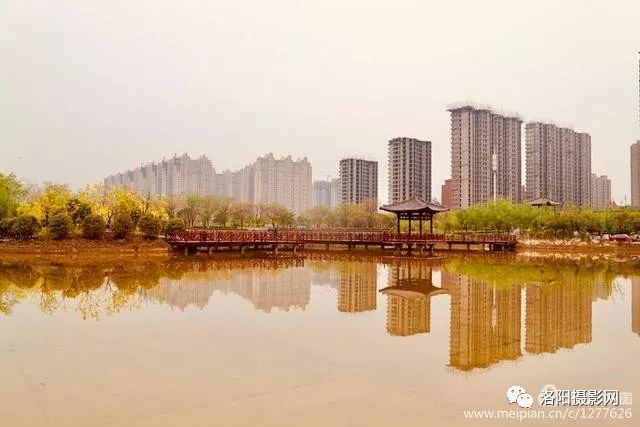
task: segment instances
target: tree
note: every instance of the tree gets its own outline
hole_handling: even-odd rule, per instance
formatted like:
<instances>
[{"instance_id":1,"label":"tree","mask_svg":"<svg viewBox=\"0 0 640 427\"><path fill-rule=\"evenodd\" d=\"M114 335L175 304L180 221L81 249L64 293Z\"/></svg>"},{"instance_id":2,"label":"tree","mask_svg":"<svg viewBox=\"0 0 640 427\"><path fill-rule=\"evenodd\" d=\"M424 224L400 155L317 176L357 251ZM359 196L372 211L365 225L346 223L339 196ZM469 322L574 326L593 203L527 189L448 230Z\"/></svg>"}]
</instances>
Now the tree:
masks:
<instances>
[{"instance_id":1,"label":"tree","mask_svg":"<svg viewBox=\"0 0 640 427\"><path fill-rule=\"evenodd\" d=\"M317 205L306 212L306 217L307 217L311 227L318 229L323 228L329 225L329 219L331 214L331 210L329 207L322 205Z\"/></svg>"},{"instance_id":2,"label":"tree","mask_svg":"<svg viewBox=\"0 0 640 427\"><path fill-rule=\"evenodd\" d=\"M74 225L80 225L84 220L88 216L92 213L91 206L87 201L82 200L78 197L74 195L67 203L67 211Z\"/></svg>"},{"instance_id":3,"label":"tree","mask_svg":"<svg viewBox=\"0 0 640 427\"><path fill-rule=\"evenodd\" d=\"M199 215L200 201L199 196L187 196L184 200L184 207L178 212L178 216L184 221L187 227L193 227Z\"/></svg>"},{"instance_id":4,"label":"tree","mask_svg":"<svg viewBox=\"0 0 640 427\"><path fill-rule=\"evenodd\" d=\"M32 238L41 230L41 225L39 221L35 216L26 214L21 214L16 217L12 224L11 236L17 239L24 240Z\"/></svg>"},{"instance_id":5,"label":"tree","mask_svg":"<svg viewBox=\"0 0 640 427\"><path fill-rule=\"evenodd\" d=\"M217 203L216 212L214 218L214 222L222 226L222 227L226 227L227 223L229 220L231 210L232 198L220 198Z\"/></svg>"},{"instance_id":6,"label":"tree","mask_svg":"<svg viewBox=\"0 0 640 427\"><path fill-rule=\"evenodd\" d=\"M130 214L124 211L120 211L115 213L112 218L111 230L114 238L119 239L126 239L129 235L135 228L133 221Z\"/></svg>"},{"instance_id":7,"label":"tree","mask_svg":"<svg viewBox=\"0 0 640 427\"><path fill-rule=\"evenodd\" d=\"M165 235L173 237L184 231L185 227L185 226L184 222L180 219L178 218L174 218L169 220L165 227Z\"/></svg>"},{"instance_id":8,"label":"tree","mask_svg":"<svg viewBox=\"0 0 640 427\"><path fill-rule=\"evenodd\" d=\"M252 205L248 203L244 202L239 202L231 205L230 212L230 219L242 228L244 225L246 220L251 217L253 210Z\"/></svg>"},{"instance_id":9,"label":"tree","mask_svg":"<svg viewBox=\"0 0 640 427\"><path fill-rule=\"evenodd\" d=\"M161 223L160 219L156 216L152 214L147 213L142 216L139 221L138 226L141 232L145 238L151 240L155 240L160 232L161 227Z\"/></svg>"},{"instance_id":10,"label":"tree","mask_svg":"<svg viewBox=\"0 0 640 427\"><path fill-rule=\"evenodd\" d=\"M50 234L53 239L59 240L67 238L70 233L73 226L73 223L70 216L66 212L62 211L58 211L51 215L49 222L48 229Z\"/></svg>"},{"instance_id":11,"label":"tree","mask_svg":"<svg viewBox=\"0 0 640 427\"><path fill-rule=\"evenodd\" d=\"M105 232L106 224L102 216L94 214L86 216L82 224L82 233L84 238L93 240L102 238Z\"/></svg>"},{"instance_id":12,"label":"tree","mask_svg":"<svg viewBox=\"0 0 640 427\"><path fill-rule=\"evenodd\" d=\"M0 174L0 220L7 218L13 217L16 215L18 206L21 200L23 199L27 192L25 187L20 182L13 174L6 175Z\"/></svg>"}]
</instances>

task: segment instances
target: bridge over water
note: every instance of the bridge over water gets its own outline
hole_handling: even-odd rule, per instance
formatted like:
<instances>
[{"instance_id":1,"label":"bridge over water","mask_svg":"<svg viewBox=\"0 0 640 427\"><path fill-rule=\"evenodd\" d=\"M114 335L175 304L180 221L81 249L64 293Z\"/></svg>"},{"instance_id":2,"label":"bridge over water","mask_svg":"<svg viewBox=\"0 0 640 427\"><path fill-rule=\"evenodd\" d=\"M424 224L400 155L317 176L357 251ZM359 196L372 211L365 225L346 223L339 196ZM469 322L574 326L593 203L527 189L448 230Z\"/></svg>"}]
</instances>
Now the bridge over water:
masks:
<instances>
[{"instance_id":1,"label":"bridge over water","mask_svg":"<svg viewBox=\"0 0 640 427\"><path fill-rule=\"evenodd\" d=\"M352 231L330 230L325 231L303 230L284 230L274 229L268 230L188 229L178 233L166 236L166 242L175 250L182 250L186 254L199 251L213 252L219 250L228 250L245 252L247 250L271 250L277 253L280 250L291 250L295 252L306 247L322 249L338 248L350 250L356 248L389 250L412 252L416 251L433 253L436 246L440 249L448 249L506 251L513 250L517 244L516 236L508 234L475 233L437 234L415 234L380 231Z\"/></svg>"}]
</instances>

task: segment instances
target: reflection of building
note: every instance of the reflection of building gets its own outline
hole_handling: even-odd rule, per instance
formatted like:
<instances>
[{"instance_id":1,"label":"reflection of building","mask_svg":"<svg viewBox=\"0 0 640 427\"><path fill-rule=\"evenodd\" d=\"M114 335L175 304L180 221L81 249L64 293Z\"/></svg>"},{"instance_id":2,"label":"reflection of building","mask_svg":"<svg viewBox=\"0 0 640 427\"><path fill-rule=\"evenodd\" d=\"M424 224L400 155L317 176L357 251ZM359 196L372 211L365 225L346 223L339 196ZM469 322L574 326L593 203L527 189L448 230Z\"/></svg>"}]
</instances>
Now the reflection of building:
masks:
<instances>
[{"instance_id":1,"label":"reflection of building","mask_svg":"<svg viewBox=\"0 0 640 427\"><path fill-rule=\"evenodd\" d=\"M199 273L188 273L181 279L177 280L161 279L158 287L150 290L148 294L149 298L164 302L173 307L183 309L190 305L194 305L198 309L205 308L215 290L225 293L232 293L252 302L255 308L267 312L276 309L288 311L292 308L304 308L308 305L310 298L310 273L304 268L296 267L276 270L248 268L241 270L233 270L230 275L222 274L218 271L211 271Z\"/></svg>"},{"instance_id":2,"label":"reflection of building","mask_svg":"<svg viewBox=\"0 0 640 427\"><path fill-rule=\"evenodd\" d=\"M159 282L157 286L147 291L147 298L153 299L164 302L173 308L177 308L183 310L190 305L196 306L194 307L201 311L209 302L215 287L213 283L204 282L192 277L179 280L172 280L163 277L159 279Z\"/></svg>"},{"instance_id":3,"label":"reflection of building","mask_svg":"<svg viewBox=\"0 0 640 427\"><path fill-rule=\"evenodd\" d=\"M632 317L632 331L635 333L640 335L640 277L634 277L631 279L632 287L631 291Z\"/></svg>"},{"instance_id":4,"label":"reflection of building","mask_svg":"<svg viewBox=\"0 0 640 427\"><path fill-rule=\"evenodd\" d=\"M389 286L381 291L387 296L387 321L386 325L387 331L390 335L405 336L430 332L430 319L431 297L446 292L432 285L432 267L427 264L415 263L410 260L405 262L398 261L390 267L389 278Z\"/></svg>"},{"instance_id":5,"label":"reflection of building","mask_svg":"<svg viewBox=\"0 0 640 427\"><path fill-rule=\"evenodd\" d=\"M530 353L554 352L559 348L571 348L577 344L591 342L592 298L592 287L568 280L561 283L542 284L537 283L528 284L526 288L526 339L525 350Z\"/></svg>"},{"instance_id":6,"label":"reflection of building","mask_svg":"<svg viewBox=\"0 0 640 427\"><path fill-rule=\"evenodd\" d=\"M489 366L502 360L513 360L521 356L521 289L520 285L496 286L464 276L443 274L443 287L447 287L451 295L451 317L450 366L463 370Z\"/></svg>"},{"instance_id":7,"label":"reflection of building","mask_svg":"<svg viewBox=\"0 0 640 427\"><path fill-rule=\"evenodd\" d=\"M340 271L340 277L338 297L338 310L342 312L359 312L373 310L376 308L377 277L376 264L368 262L349 262L341 266Z\"/></svg>"}]
</instances>

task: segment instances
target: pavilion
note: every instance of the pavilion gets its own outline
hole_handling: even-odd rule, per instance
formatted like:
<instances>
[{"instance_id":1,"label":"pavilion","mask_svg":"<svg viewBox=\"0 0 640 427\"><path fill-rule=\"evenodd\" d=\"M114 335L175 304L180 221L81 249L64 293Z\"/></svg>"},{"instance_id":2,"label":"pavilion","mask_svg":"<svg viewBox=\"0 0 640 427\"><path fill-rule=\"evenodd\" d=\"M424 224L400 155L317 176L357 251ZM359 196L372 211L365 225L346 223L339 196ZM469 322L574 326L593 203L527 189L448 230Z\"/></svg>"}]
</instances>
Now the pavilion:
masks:
<instances>
[{"instance_id":1,"label":"pavilion","mask_svg":"<svg viewBox=\"0 0 640 427\"><path fill-rule=\"evenodd\" d=\"M561 205L561 203L552 200L545 197L540 197L530 201L529 204L530 205L534 207L544 207L542 206L551 207L555 207Z\"/></svg>"},{"instance_id":2,"label":"pavilion","mask_svg":"<svg viewBox=\"0 0 640 427\"><path fill-rule=\"evenodd\" d=\"M449 210L443 206L426 201L419 197L414 197L398 203L385 205L380 208L381 210L395 214L397 217L397 233L400 234L400 220L409 220L409 234L411 234L411 220L419 220L419 234L422 235L422 222L425 220L429 220L430 226L430 234L433 234L433 217L438 213L445 212Z\"/></svg>"}]
</instances>

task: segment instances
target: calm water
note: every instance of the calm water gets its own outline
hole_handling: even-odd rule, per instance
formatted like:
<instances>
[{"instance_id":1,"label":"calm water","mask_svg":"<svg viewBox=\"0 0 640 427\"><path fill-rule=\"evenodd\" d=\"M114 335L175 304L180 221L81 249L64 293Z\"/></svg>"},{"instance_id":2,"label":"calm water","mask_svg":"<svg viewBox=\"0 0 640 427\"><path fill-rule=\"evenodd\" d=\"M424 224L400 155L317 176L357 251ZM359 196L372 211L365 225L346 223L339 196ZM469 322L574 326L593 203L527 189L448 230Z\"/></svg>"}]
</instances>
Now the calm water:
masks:
<instances>
[{"instance_id":1,"label":"calm water","mask_svg":"<svg viewBox=\"0 0 640 427\"><path fill-rule=\"evenodd\" d=\"M37 262L0 261L0 424L8 426L86 426L90 425L167 426L265 425L374 426L475 425L480 422L464 419L463 409L515 409L506 401L506 388L518 383L535 397L543 384L555 384L558 388L613 389L635 393L636 406L640 405L640 272L637 262L582 261L504 257L455 257L433 260L307 255L303 258L202 260ZM481 425L509 425L515 422L504 420ZM553 425L550 421L528 425Z\"/></svg>"}]
</instances>

